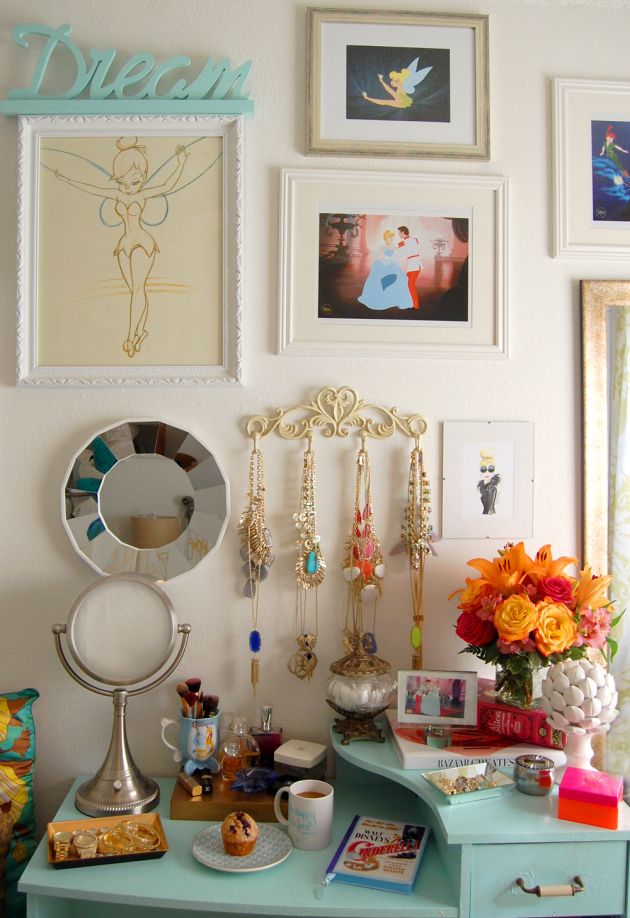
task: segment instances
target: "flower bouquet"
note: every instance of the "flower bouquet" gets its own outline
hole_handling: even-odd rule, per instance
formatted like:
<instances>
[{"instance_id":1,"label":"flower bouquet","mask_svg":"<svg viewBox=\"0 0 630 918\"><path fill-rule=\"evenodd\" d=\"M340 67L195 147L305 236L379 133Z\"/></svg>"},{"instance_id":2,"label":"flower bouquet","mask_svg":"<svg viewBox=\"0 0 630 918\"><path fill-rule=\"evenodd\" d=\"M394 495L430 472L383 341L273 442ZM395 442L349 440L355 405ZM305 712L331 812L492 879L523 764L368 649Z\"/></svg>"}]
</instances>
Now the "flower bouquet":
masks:
<instances>
[{"instance_id":1,"label":"flower bouquet","mask_svg":"<svg viewBox=\"0 0 630 918\"><path fill-rule=\"evenodd\" d=\"M532 701L534 671L561 660L582 658L592 648L602 651L609 663L618 648L610 633L620 617L614 618L615 608L606 595L612 577L594 575L588 566L574 577L564 571L571 564L577 564L577 559L569 557L553 559L550 545L541 547L533 560L520 543L506 546L492 561L476 558L467 563L481 574L476 578L466 578L466 587L456 591L449 597L458 596L461 613L456 624L456 634L469 645L461 653L470 653L498 667L496 686L499 696L508 703L526 706Z\"/></svg>"}]
</instances>

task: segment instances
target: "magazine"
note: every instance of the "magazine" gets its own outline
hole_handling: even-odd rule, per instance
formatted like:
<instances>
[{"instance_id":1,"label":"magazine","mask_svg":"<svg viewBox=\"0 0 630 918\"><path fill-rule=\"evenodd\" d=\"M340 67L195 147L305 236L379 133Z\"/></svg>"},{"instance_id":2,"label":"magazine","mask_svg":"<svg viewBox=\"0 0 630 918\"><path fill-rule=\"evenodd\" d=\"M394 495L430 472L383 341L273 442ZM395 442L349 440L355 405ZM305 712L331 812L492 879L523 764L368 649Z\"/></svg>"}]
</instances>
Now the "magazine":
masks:
<instances>
[{"instance_id":1,"label":"magazine","mask_svg":"<svg viewBox=\"0 0 630 918\"><path fill-rule=\"evenodd\" d=\"M357 885L409 894L412 889L429 835L430 829L426 826L405 823L374 817L355 815L352 820L327 869L326 882L337 880Z\"/></svg>"}]
</instances>

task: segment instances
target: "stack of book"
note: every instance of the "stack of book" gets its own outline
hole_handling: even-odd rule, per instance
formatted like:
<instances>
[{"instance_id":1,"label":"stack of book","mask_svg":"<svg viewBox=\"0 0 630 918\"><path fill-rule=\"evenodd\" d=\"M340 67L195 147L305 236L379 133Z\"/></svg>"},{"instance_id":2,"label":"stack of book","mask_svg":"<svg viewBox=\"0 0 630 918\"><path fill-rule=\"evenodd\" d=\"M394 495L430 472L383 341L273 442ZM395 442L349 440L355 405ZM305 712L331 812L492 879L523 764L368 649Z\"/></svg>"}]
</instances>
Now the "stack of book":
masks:
<instances>
[{"instance_id":1,"label":"stack of book","mask_svg":"<svg viewBox=\"0 0 630 918\"><path fill-rule=\"evenodd\" d=\"M547 715L539 704L529 708L524 709L498 701L495 692L493 679L479 679L478 683L477 722L479 729L542 747L562 749L566 742L566 736L561 730L553 728L547 723Z\"/></svg>"},{"instance_id":2,"label":"stack of book","mask_svg":"<svg viewBox=\"0 0 630 918\"><path fill-rule=\"evenodd\" d=\"M551 759L558 766L566 763L566 757L562 749L522 741L520 737L503 736L486 728L452 726L451 731L451 744L444 749L426 744L425 729L422 725L398 723L395 710L388 710L386 714L395 749L403 769L429 770L451 768L481 762L488 762L496 768L511 769L517 756L528 754L542 754Z\"/></svg>"}]
</instances>

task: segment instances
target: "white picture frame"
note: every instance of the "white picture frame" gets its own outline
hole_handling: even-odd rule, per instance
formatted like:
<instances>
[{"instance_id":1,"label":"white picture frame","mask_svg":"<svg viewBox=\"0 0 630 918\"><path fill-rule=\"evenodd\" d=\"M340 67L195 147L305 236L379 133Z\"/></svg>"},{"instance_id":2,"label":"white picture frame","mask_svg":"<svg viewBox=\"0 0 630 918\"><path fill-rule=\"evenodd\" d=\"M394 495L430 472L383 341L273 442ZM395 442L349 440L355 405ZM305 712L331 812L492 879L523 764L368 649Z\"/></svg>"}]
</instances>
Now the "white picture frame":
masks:
<instances>
[{"instance_id":1,"label":"white picture frame","mask_svg":"<svg viewBox=\"0 0 630 918\"><path fill-rule=\"evenodd\" d=\"M470 671L445 671L411 670L413 671L398 671L397 719L399 723L442 725L477 725L477 673Z\"/></svg>"},{"instance_id":2,"label":"white picture frame","mask_svg":"<svg viewBox=\"0 0 630 918\"><path fill-rule=\"evenodd\" d=\"M442 538L467 538L526 539L533 535L534 427L533 421L443 421L443 483Z\"/></svg>"},{"instance_id":3,"label":"white picture frame","mask_svg":"<svg viewBox=\"0 0 630 918\"><path fill-rule=\"evenodd\" d=\"M243 133L241 116L21 116L18 135L18 231L17 384L39 386L239 385L243 383L242 312Z\"/></svg>"},{"instance_id":4,"label":"white picture frame","mask_svg":"<svg viewBox=\"0 0 630 918\"><path fill-rule=\"evenodd\" d=\"M489 160L490 153L489 104L489 58L488 16L404 11L308 9L308 71L307 154L434 157Z\"/></svg>"},{"instance_id":5,"label":"white picture frame","mask_svg":"<svg viewBox=\"0 0 630 918\"><path fill-rule=\"evenodd\" d=\"M278 353L290 355L367 355L391 357L481 358L508 358L508 311L507 226L508 180L503 177L333 170L284 170L281 176ZM442 319L438 308L431 319L429 312L393 309L386 314L358 307L361 288L378 258L378 245L384 226L396 234L398 224L408 224L412 235L418 235L424 267L418 281L421 295L424 281L432 283L433 309L446 289L436 280L438 259L433 238L422 229L424 219L467 223L467 254L453 275L452 288L460 286L465 273L467 302L454 321ZM344 293L343 314L338 318L338 304L329 300L323 271L330 268L330 245L322 227L332 217L352 218L356 214L365 215L366 237L349 239L347 259L357 269ZM444 256L447 273L457 259ZM400 240L392 245L398 253ZM340 233L338 249L344 239Z\"/></svg>"},{"instance_id":6,"label":"white picture frame","mask_svg":"<svg viewBox=\"0 0 630 918\"><path fill-rule=\"evenodd\" d=\"M630 177L622 174L630 169L630 129L630 82L575 79L555 79L552 84L554 192L554 224L553 255L562 258L601 258L626 259L630 257ZM609 131L614 135L608 143L607 136Z\"/></svg>"}]
</instances>

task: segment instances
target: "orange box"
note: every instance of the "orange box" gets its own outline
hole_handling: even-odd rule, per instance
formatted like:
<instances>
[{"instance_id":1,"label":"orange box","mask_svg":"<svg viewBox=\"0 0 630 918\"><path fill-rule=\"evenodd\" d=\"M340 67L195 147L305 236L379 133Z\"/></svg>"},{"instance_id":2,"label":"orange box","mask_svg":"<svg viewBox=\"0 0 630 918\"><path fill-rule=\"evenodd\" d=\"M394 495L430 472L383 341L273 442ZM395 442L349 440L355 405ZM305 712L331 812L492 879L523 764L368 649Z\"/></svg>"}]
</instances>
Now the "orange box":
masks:
<instances>
[{"instance_id":1,"label":"orange box","mask_svg":"<svg viewBox=\"0 0 630 918\"><path fill-rule=\"evenodd\" d=\"M623 781L621 777L597 771L568 767L563 776L559 789L558 818L610 829L617 829L619 818L619 807L623 794Z\"/></svg>"}]
</instances>

